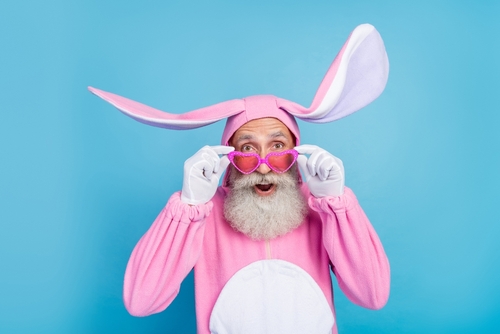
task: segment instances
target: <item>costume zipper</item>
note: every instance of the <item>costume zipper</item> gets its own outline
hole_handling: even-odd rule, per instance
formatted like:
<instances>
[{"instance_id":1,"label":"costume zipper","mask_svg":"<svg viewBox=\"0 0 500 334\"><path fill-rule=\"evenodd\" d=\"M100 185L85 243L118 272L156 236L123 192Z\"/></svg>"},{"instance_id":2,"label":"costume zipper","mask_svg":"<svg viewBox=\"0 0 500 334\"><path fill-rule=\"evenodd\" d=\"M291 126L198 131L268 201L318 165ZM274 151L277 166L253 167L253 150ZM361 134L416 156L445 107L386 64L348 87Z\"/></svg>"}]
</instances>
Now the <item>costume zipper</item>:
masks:
<instances>
[{"instance_id":1,"label":"costume zipper","mask_svg":"<svg viewBox=\"0 0 500 334\"><path fill-rule=\"evenodd\" d=\"M266 257L267 259L271 259L272 258L271 253L271 251L270 240L266 240L265 243L266 253Z\"/></svg>"}]
</instances>

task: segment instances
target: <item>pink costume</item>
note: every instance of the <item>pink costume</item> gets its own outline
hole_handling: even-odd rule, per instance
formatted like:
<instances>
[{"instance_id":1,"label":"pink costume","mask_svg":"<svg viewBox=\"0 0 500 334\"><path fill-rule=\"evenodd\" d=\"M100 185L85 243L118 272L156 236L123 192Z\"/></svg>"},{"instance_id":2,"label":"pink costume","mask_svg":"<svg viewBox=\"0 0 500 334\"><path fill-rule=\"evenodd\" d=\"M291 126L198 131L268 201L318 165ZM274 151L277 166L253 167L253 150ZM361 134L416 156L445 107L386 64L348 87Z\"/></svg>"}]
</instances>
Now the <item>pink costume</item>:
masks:
<instances>
[{"instance_id":1,"label":"pink costume","mask_svg":"<svg viewBox=\"0 0 500 334\"><path fill-rule=\"evenodd\" d=\"M317 198L311 195L306 183L300 185L309 205L309 212L303 224L288 234L271 240L255 241L232 229L223 216L223 204L226 193L231 190L223 184L209 203L192 206L181 202L179 193L174 194L153 224L134 249L126 270L124 286L124 302L131 315L143 316L160 312L171 303L178 293L181 282L194 266L195 280L197 323L199 333L337 333L330 272L332 268L342 290L351 301L364 307L375 309L384 307L389 295L390 275L388 261L378 237L350 189L346 188L342 196ZM171 129L187 129L207 125L229 116L221 143L227 145L229 139L240 126L251 120L264 117L274 117L282 121L296 137L296 145L300 143L300 134L294 116L310 122L329 122L348 115L373 101L382 91L387 81L388 63L382 40L372 25L364 24L354 30L325 76L310 107L305 108L295 103L272 96L258 96L228 101L181 115L169 114L113 94L90 88L92 92L111 103L126 114L144 123Z\"/></svg>"},{"instance_id":2,"label":"pink costume","mask_svg":"<svg viewBox=\"0 0 500 334\"><path fill-rule=\"evenodd\" d=\"M367 308L378 309L385 305L389 294L389 265L380 241L351 190L346 188L344 195L334 198L316 198L310 195L305 184L301 187L309 199L310 212L306 220L299 228L284 236L268 241L253 241L244 235L233 230L224 219L222 205L227 188L221 186L212 202L198 206L190 206L181 202L178 192L173 195L150 229L141 239L132 253L125 275L124 296L125 304L131 315L144 316L162 311L172 302L179 290L181 282L194 266L195 278L197 325L199 333L228 333L329 333L333 326L333 333L337 332L334 316L333 296L330 273L330 263L341 288L351 301ZM272 330L273 323L258 323L270 318L280 320L280 328ZM299 297L293 295L298 291L303 292ZM265 278L275 278L267 284Z\"/></svg>"}]
</instances>

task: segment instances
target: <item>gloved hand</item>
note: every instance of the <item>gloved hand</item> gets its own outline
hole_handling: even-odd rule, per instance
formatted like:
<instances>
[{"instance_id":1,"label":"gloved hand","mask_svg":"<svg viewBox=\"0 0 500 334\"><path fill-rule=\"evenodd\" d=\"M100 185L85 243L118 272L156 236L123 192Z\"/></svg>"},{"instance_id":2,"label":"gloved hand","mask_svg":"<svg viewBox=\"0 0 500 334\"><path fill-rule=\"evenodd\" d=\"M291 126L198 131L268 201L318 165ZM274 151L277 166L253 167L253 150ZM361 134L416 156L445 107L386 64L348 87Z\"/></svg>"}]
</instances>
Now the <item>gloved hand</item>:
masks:
<instances>
[{"instance_id":1,"label":"gloved hand","mask_svg":"<svg viewBox=\"0 0 500 334\"><path fill-rule=\"evenodd\" d=\"M297 159L298 164L304 175L306 181L309 187L310 192L316 197L335 196L341 196L344 192L345 175L342 161L320 147L313 145L301 145L294 148L300 154ZM304 154L308 154L311 156L308 159Z\"/></svg>"},{"instance_id":2,"label":"gloved hand","mask_svg":"<svg viewBox=\"0 0 500 334\"><path fill-rule=\"evenodd\" d=\"M230 152L234 150L234 147L226 146L205 146L196 153L185 162L184 167L184 177L181 195L181 201L185 203L194 205L207 203L215 194L221 176L230 162L226 155ZM219 158L219 154L224 155Z\"/></svg>"}]
</instances>

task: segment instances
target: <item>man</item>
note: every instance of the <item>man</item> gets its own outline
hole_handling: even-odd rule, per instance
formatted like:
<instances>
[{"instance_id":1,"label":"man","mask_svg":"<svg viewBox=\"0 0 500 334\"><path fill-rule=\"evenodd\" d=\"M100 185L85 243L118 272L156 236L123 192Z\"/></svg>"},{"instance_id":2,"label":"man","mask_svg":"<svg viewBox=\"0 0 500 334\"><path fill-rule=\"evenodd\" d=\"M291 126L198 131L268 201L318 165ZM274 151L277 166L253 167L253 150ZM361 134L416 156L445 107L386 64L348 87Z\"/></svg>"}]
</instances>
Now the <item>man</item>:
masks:
<instances>
[{"instance_id":1,"label":"man","mask_svg":"<svg viewBox=\"0 0 500 334\"><path fill-rule=\"evenodd\" d=\"M232 101L195 111L186 116L167 114L118 96L94 89L90 90L141 122L171 128L202 126L229 116L222 138L222 146L204 147L185 162L182 191L173 195L150 228L135 247L126 270L124 285L124 302L130 314L144 316L162 311L172 302L179 290L181 282L194 266L196 301L198 333L337 333L330 270L334 272L340 287L349 299L359 305L374 309L382 308L388 300L390 276L388 261L379 239L351 190L344 186L344 170L341 161L320 147L300 144L300 132L294 117L331 121L344 116L367 104L381 92L387 78L385 51L378 34L371 25L362 25L354 31L322 82L311 108L305 109L288 101L272 96L254 96ZM369 61L381 57L377 64L360 62L359 54L365 54L370 51ZM362 77L348 67L352 64L365 69ZM371 78L367 86L377 86L374 93L366 92L365 79ZM340 84L334 77L343 72L348 78ZM222 186L217 185L226 170Z\"/></svg>"}]
</instances>

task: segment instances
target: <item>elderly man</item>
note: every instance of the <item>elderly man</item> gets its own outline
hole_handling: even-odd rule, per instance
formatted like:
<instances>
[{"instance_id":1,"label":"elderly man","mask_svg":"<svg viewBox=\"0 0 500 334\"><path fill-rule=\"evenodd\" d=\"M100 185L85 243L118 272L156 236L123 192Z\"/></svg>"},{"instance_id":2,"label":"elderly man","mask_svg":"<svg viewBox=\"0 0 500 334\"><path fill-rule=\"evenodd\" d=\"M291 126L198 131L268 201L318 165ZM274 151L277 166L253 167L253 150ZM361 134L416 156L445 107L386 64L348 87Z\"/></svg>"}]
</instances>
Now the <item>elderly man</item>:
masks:
<instances>
[{"instance_id":1,"label":"elderly man","mask_svg":"<svg viewBox=\"0 0 500 334\"><path fill-rule=\"evenodd\" d=\"M247 97L198 110L186 116L167 114L118 96L91 88L92 92L112 103L125 113L145 123L174 129L201 126L228 117L220 146L205 146L185 162L182 191L174 194L150 228L135 247L126 270L124 286L124 302L130 314L144 316L163 311L176 297L182 281L194 266L197 322L198 333L337 333L330 270L334 273L341 289L352 302L374 310L383 307L388 300L390 276L388 261L378 237L351 190L344 186L344 168L340 160L318 146L300 144L300 132L294 117L332 120L345 116L373 100L382 90L387 76L385 52L378 34L371 25L362 25L355 30L330 69L321 85L310 109L306 109L286 100L267 95ZM359 62L359 54L368 54L373 58L380 58L375 65ZM376 92L368 94L366 86L351 83L371 77L367 85L378 87ZM343 71L347 79L339 83L334 77ZM364 76L351 76L365 67ZM218 182L226 170L221 187ZM358 71L348 68L354 63Z\"/></svg>"}]
</instances>

